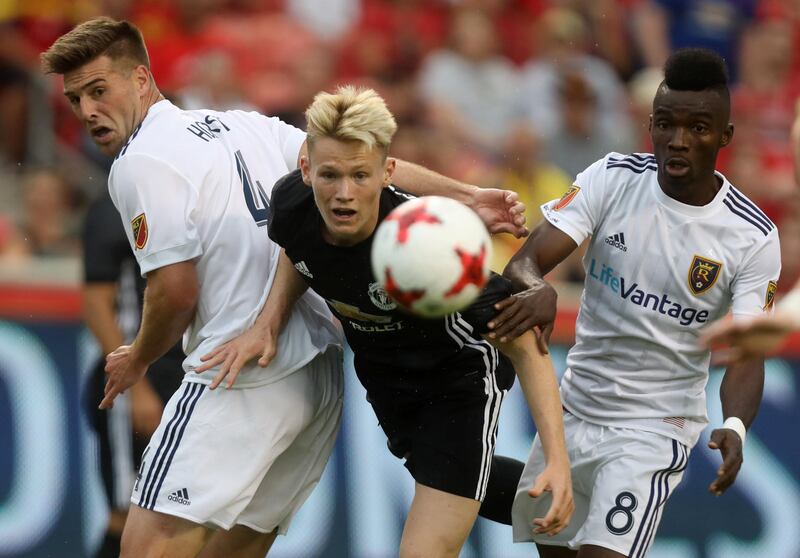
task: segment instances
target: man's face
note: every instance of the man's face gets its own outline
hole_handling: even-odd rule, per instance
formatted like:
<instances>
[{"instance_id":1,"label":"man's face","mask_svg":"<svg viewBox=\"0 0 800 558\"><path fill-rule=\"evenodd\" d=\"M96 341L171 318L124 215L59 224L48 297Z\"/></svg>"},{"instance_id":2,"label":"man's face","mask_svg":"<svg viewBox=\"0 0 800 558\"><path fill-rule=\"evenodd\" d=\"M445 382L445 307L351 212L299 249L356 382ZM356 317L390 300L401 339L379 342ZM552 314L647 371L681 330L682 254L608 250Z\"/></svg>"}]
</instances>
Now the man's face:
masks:
<instances>
[{"instance_id":1,"label":"man's face","mask_svg":"<svg viewBox=\"0 0 800 558\"><path fill-rule=\"evenodd\" d=\"M324 238L333 244L343 246L351 246L368 238L376 229L379 213L379 199L382 188L388 184L395 167L395 160L387 157L384 150L377 146L370 149L362 142L322 137L308 143L308 156L301 159L301 167L304 181L312 186L316 203L325 224Z\"/></svg>"},{"instance_id":2,"label":"man's face","mask_svg":"<svg viewBox=\"0 0 800 558\"><path fill-rule=\"evenodd\" d=\"M650 131L658 167L659 179L663 185L677 187L694 185L697 181L713 175L719 149L729 144L733 134L733 127L728 121L729 110L725 101L719 93L713 90L693 91L682 91L672 90L662 84L657 93L654 102L654 109L650 122Z\"/></svg>"},{"instance_id":3,"label":"man's face","mask_svg":"<svg viewBox=\"0 0 800 558\"><path fill-rule=\"evenodd\" d=\"M64 75L64 94L67 98L74 113L84 126L94 142L103 153L110 156L116 155L124 144L136 126L141 122L143 109L143 99L148 81L148 74L145 66L139 66L129 71L122 69L107 56L101 56L83 66Z\"/></svg>"}]
</instances>

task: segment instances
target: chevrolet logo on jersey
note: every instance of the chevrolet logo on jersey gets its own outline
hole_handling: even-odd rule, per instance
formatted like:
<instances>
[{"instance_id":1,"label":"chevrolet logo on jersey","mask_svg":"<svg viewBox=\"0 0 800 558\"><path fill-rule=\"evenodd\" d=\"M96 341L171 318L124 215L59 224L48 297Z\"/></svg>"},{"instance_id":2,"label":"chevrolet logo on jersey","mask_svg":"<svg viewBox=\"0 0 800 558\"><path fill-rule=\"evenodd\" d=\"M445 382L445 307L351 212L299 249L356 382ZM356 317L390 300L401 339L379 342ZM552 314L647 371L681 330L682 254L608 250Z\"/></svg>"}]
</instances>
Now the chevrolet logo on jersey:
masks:
<instances>
[{"instance_id":1,"label":"chevrolet logo on jersey","mask_svg":"<svg viewBox=\"0 0 800 558\"><path fill-rule=\"evenodd\" d=\"M132 228L135 247L137 249L141 249L145 246L149 236L149 232L145 214L141 213L131 221Z\"/></svg>"},{"instance_id":2,"label":"chevrolet logo on jersey","mask_svg":"<svg viewBox=\"0 0 800 558\"><path fill-rule=\"evenodd\" d=\"M689 269L688 284L693 294L698 295L703 294L711 288L719 277L723 264L700 256L695 255Z\"/></svg>"},{"instance_id":3,"label":"chevrolet logo on jersey","mask_svg":"<svg viewBox=\"0 0 800 558\"><path fill-rule=\"evenodd\" d=\"M344 317L361 321L372 322L384 324L392 322L392 316L371 314L361 311L358 307L342 302L334 300L328 300L332 308L339 314Z\"/></svg>"},{"instance_id":4,"label":"chevrolet logo on jersey","mask_svg":"<svg viewBox=\"0 0 800 558\"><path fill-rule=\"evenodd\" d=\"M702 324L707 322L709 314L708 310L702 310L689 306L683 306L677 301L670 299L668 293L650 293L642 289L637 282L629 283L609 266L605 264L598 264L595 259L591 259L588 276L598 281L616 293L623 299L633 304L676 320L685 327L694 323Z\"/></svg>"},{"instance_id":5,"label":"chevrolet logo on jersey","mask_svg":"<svg viewBox=\"0 0 800 558\"><path fill-rule=\"evenodd\" d=\"M777 288L777 283L774 281L769 281L766 291L765 298L765 303L763 307L763 311L771 311L774 305L774 301Z\"/></svg>"},{"instance_id":6,"label":"chevrolet logo on jersey","mask_svg":"<svg viewBox=\"0 0 800 558\"><path fill-rule=\"evenodd\" d=\"M568 205L577 195L580 191L580 187L576 185L572 185L564 194L559 201L554 204L552 208L553 211L558 211L562 209Z\"/></svg>"}]
</instances>

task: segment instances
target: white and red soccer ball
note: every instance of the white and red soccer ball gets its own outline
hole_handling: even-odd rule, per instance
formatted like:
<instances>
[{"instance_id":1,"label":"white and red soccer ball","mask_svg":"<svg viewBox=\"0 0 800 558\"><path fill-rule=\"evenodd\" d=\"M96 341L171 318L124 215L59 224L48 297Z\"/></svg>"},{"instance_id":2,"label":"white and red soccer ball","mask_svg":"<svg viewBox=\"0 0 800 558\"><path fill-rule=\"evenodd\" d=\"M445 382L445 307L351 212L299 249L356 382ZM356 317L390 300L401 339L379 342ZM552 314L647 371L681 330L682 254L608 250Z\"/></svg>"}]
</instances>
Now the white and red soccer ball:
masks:
<instances>
[{"instance_id":1,"label":"white and red soccer ball","mask_svg":"<svg viewBox=\"0 0 800 558\"><path fill-rule=\"evenodd\" d=\"M488 279L490 269L491 245L489 234L477 214L466 206L452 199L435 196L428 196L411 200L395 208L377 228L373 241L371 255L372 270L379 284L397 304L414 314L430 318L443 316L465 308L475 300Z\"/></svg>"}]
</instances>

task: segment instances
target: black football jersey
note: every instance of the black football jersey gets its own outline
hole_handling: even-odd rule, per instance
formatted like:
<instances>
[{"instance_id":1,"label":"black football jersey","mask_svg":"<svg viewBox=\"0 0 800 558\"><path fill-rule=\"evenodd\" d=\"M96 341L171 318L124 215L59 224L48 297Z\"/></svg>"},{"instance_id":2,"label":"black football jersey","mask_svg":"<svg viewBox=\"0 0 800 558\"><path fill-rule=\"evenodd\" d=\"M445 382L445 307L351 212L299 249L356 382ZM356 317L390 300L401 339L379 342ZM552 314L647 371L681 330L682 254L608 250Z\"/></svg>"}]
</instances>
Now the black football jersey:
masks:
<instances>
[{"instance_id":1,"label":"black football jersey","mask_svg":"<svg viewBox=\"0 0 800 558\"><path fill-rule=\"evenodd\" d=\"M269 227L269 236L285 249L287 255L312 289L326 300L331 310L341 322L348 342L355 355L356 368L366 365L372 369L410 373L427 371L458 376L471 370L484 368L485 359L499 359L497 351L480 336L488 330L486 324L496 314L493 305L511 294L510 284L503 278L494 273L478 300L466 310L437 319L427 319L414 316L399 309L378 283L372 272L370 263L371 237L356 245L345 247L331 245L323 239L323 222L314 200L312 188L303 183L299 169L283 177L276 185L272 195L272 216ZM413 197L391 186L383 189L380 199L380 223L395 207Z\"/></svg>"}]
</instances>

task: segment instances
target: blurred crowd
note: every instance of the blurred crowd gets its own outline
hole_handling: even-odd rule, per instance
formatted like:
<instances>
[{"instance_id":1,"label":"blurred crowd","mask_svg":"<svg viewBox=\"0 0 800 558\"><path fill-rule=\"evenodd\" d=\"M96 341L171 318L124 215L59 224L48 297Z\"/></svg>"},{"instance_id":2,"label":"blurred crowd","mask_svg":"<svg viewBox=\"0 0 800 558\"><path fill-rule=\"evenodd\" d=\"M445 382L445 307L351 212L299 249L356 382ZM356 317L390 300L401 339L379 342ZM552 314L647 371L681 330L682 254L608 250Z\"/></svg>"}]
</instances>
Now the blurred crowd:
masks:
<instances>
[{"instance_id":1,"label":"blurred crowd","mask_svg":"<svg viewBox=\"0 0 800 558\"><path fill-rule=\"evenodd\" d=\"M800 275L800 200L794 156L800 142L800 123L794 126L800 94L800 0L5 0L0 6L0 257L5 262L33 257L78 256L80 223L85 206L103 190L110 162L97 152L70 113L57 77L40 75L38 54L76 23L100 14L131 20L141 28L149 48L153 73L161 90L180 107L257 110L302 127L304 110L317 92L345 82L375 87L386 99L400 126L391 154L474 184L514 189L527 204L529 225L540 220L539 204L562 195L579 171L610 151L649 151L648 120L653 95L662 78L660 69L670 50L685 46L711 47L724 56L731 70L735 134L732 146L722 151L719 170L760 205L779 226L783 250L782 286L791 286ZM519 243L512 238L497 240L495 267L500 268ZM560 280L582 280L578 261L560 270Z\"/></svg>"}]
</instances>

